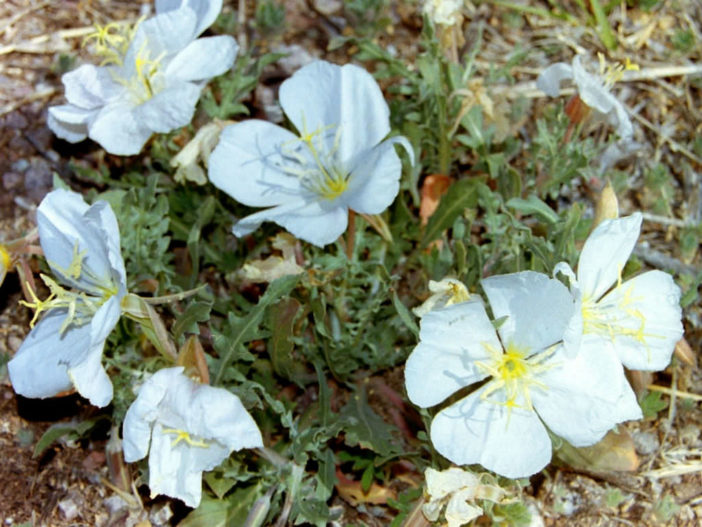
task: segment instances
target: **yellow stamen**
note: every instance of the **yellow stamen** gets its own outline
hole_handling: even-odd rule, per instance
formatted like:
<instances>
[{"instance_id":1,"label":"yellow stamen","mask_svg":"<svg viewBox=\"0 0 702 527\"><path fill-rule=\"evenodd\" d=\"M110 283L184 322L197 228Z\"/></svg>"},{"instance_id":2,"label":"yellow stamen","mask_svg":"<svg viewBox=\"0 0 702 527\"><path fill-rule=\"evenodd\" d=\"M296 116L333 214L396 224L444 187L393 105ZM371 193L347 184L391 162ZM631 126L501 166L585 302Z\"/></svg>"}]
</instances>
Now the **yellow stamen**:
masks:
<instances>
[{"instance_id":1,"label":"yellow stamen","mask_svg":"<svg viewBox=\"0 0 702 527\"><path fill-rule=\"evenodd\" d=\"M194 440L187 431L182 430L178 429L171 429L165 428L161 430L165 434L174 434L176 437L172 440L171 446L175 447L178 443L182 441L193 447L205 448L209 448L209 444L207 442L203 441Z\"/></svg>"},{"instance_id":2,"label":"yellow stamen","mask_svg":"<svg viewBox=\"0 0 702 527\"><path fill-rule=\"evenodd\" d=\"M0 266L4 269L6 269L10 267L11 261L10 255L4 245L0 244Z\"/></svg>"}]
</instances>

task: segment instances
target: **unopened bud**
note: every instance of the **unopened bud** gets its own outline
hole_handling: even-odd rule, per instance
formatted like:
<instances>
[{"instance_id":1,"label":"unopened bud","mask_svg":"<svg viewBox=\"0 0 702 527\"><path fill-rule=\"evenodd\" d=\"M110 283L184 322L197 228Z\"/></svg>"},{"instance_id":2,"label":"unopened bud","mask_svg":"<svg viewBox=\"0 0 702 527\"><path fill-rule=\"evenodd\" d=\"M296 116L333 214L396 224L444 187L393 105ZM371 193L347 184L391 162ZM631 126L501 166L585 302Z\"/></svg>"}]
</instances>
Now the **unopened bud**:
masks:
<instances>
[{"instance_id":1,"label":"unopened bud","mask_svg":"<svg viewBox=\"0 0 702 527\"><path fill-rule=\"evenodd\" d=\"M608 180L607 183L601 192L596 204L594 218L592 227L593 231L602 221L610 219L615 219L619 217L618 200L616 194L612 186L611 181Z\"/></svg>"}]
</instances>

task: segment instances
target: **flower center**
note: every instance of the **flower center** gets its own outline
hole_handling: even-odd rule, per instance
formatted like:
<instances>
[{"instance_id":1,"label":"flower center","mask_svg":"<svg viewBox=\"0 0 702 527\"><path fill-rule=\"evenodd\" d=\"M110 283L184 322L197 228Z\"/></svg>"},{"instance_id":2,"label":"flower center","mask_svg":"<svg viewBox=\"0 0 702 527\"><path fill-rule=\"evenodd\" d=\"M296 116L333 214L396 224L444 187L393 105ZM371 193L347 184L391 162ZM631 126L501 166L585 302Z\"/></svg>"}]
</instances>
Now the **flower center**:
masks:
<instances>
[{"instance_id":1,"label":"flower center","mask_svg":"<svg viewBox=\"0 0 702 527\"><path fill-rule=\"evenodd\" d=\"M482 344L490 355L487 361L475 363L479 369L493 377L480 398L487 400L498 391L504 393L504 401L499 398L495 402L509 408L521 408L532 411L530 392L531 386L545 391L547 387L538 379L538 375L551 368L553 364L543 364L547 359L551 357L555 348L551 348L540 353L532 354L531 350L519 347L511 342L504 352L487 344Z\"/></svg>"},{"instance_id":2,"label":"flower center","mask_svg":"<svg viewBox=\"0 0 702 527\"><path fill-rule=\"evenodd\" d=\"M309 132L303 122L303 129L299 138L281 146L281 153L285 161L277 167L285 173L299 179L303 187L310 192L328 201L333 201L343 194L349 186L349 173L341 165L337 157L340 134L340 127L336 127L334 141L330 150L324 138L332 126L325 127Z\"/></svg>"},{"instance_id":3,"label":"flower center","mask_svg":"<svg viewBox=\"0 0 702 527\"><path fill-rule=\"evenodd\" d=\"M634 70L639 70L639 66L636 64L631 62L628 57L624 65L620 64L607 64L604 56L602 53L598 53L598 57L600 66L600 74L604 82L605 87L610 87L622 79L625 71Z\"/></svg>"},{"instance_id":4,"label":"flower center","mask_svg":"<svg viewBox=\"0 0 702 527\"><path fill-rule=\"evenodd\" d=\"M67 268L63 269L56 264L52 263L53 267L66 277L76 280L82 275L99 285L92 286L92 292L97 296L92 296L80 291L71 291L65 289L47 275L41 274L41 278L50 291L49 297L42 301L38 298L32 287L26 287L32 297L32 302L20 300L20 304L36 310L29 326L33 328L41 313L55 309L67 309L67 315L59 330L61 336L70 325L81 326L89 322L101 306L108 300L119 292L119 288L109 279L97 279L87 268L83 269L82 262L85 256L85 252L78 252L77 242L74 248L72 261Z\"/></svg>"},{"instance_id":5,"label":"flower center","mask_svg":"<svg viewBox=\"0 0 702 527\"><path fill-rule=\"evenodd\" d=\"M622 289L623 295L619 298L606 301L602 300L598 302L592 298L583 298L581 310L583 321L583 332L608 335L613 342L617 336L632 338L640 343L645 344L645 337L654 336L645 334L645 318L641 311L632 305L640 299L632 296L633 287L629 286ZM617 289L623 287L617 285Z\"/></svg>"},{"instance_id":6,"label":"flower center","mask_svg":"<svg viewBox=\"0 0 702 527\"><path fill-rule=\"evenodd\" d=\"M182 441L192 447L207 448L210 446L206 441L202 440L197 440L193 439L191 435L186 431L181 429L177 429L163 428L162 431L165 434L174 434L175 437L170 445L174 447Z\"/></svg>"}]
</instances>

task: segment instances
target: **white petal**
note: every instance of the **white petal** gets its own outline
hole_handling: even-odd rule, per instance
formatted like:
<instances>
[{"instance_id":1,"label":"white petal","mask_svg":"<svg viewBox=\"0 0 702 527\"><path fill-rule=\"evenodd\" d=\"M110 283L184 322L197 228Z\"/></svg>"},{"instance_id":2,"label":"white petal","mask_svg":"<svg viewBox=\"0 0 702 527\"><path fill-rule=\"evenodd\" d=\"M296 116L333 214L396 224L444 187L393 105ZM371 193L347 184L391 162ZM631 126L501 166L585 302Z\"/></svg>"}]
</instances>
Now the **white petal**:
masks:
<instances>
[{"instance_id":1,"label":"white petal","mask_svg":"<svg viewBox=\"0 0 702 527\"><path fill-rule=\"evenodd\" d=\"M152 442L149 455L149 485L152 496L162 494L182 500L190 507L197 507L201 501L202 483L202 470L214 468L229 455L226 449L216 444L212 444L205 448L201 447L190 447L184 441L174 445L175 438L173 434L162 433L164 426L156 422L152 436Z\"/></svg>"},{"instance_id":2,"label":"white petal","mask_svg":"<svg viewBox=\"0 0 702 527\"><path fill-rule=\"evenodd\" d=\"M124 63L129 66L134 64L137 54L144 51L144 46L149 50L151 59L164 55L169 58L184 48L197 37L197 21L194 11L186 5L178 9L158 14L140 24L125 57Z\"/></svg>"},{"instance_id":3,"label":"white petal","mask_svg":"<svg viewBox=\"0 0 702 527\"><path fill-rule=\"evenodd\" d=\"M159 414L159 408L171 384L175 382L182 377L183 367L161 369L152 376L141 386L137 397L127 411L123 424L123 448L126 462L132 462L143 458L148 454L153 424Z\"/></svg>"},{"instance_id":4,"label":"white petal","mask_svg":"<svg viewBox=\"0 0 702 527\"><path fill-rule=\"evenodd\" d=\"M193 83L180 81L176 81L144 103L134 108L134 117L139 126L161 133L167 133L190 123L195 110L195 106L200 96L201 87Z\"/></svg>"},{"instance_id":5,"label":"white petal","mask_svg":"<svg viewBox=\"0 0 702 527\"><path fill-rule=\"evenodd\" d=\"M37 211L37 220L41 246L52 271L65 283L78 289L99 294L100 287L111 284L112 269L105 242L105 232L88 221L86 217L90 208L78 193L61 189L49 193L41 202ZM76 247L79 253L85 253L81 266L90 270L90 274L98 277L98 282L81 273L77 280L61 272L71 265Z\"/></svg>"},{"instance_id":6,"label":"white petal","mask_svg":"<svg viewBox=\"0 0 702 527\"><path fill-rule=\"evenodd\" d=\"M534 412L517 407L509 409L504 405L503 393L498 391L492 394L487 401L480 400L481 389L478 393L472 394L438 413L431 424L431 441L438 452L454 463L459 465L478 463L488 469L508 478L528 477L545 467L551 459L552 445L545 428Z\"/></svg>"},{"instance_id":7,"label":"white petal","mask_svg":"<svg viewBox=\"0 0 702 527\"><path fill-rule=\"evenodd\" d=\"M120 233L116 217L110 205L106 201L98 200L91 206L85 214L86 220L92 223L102 233L105 246L107 250L107 255L114 279L120 290L120 296L122 292L126 293L126 274L124 262L121 252Z\"/></svg>"},{"instance_id":8,"label":"white petal","mask_svg":"<svg viewBox=\"0 0 702 527\"><path fill-rule=\"evenodd\" d=\"M93 123L89 128L89 137L100 144L107 152L117 155L133 155L138 154L153 132L148 124L136 119L133 105L124 101L105 106L96 117Z\"/></svg>"},{"instance_id":9,"label":"white petal","mask_svg":"<svg viewBox=\"0 0 702 527\"><path fill-rule=\"evenodd\" d=\"M474 363L490 356L486 346L501 351L501 345L481 302L465 302L429 312L420 321L420 342L410 355L405 366L405 382L409 398L415 404L421 407L429 407L437 404L456 391L484 378L488 375L479 369Z\"/></svg>"},{"instance_id":10,"label":"white petal","mask_svg":"<svg viewBox=\"0 0 702 527\"><path fill-rule=\"evenodd\" d=\"M609 120L617 129L617 134L622 141L627 142L631 145L631 139L633 136L633 127L627 111L621 102L615 99L616 102L613 106L612 110L609 114Z\"/></svg>"},{"instance_id":11,"label":"white petal","mask_svg":"<svg viewBox=\"0 0 702 527\"><path fill-rule=\"evenodd\" d=\"M73 385L67 373L67 367L75 353L79 354L90 347L90 325L68 329L61 338L59 330L67 314L66 310L52 310L44 316L32 330L7 366L10 378L15 391L22 396L33 398L43 398L52 397L61 392L71 389Z\"/></svg>"},{"instance_id":12,"label":"white petal","mask_svg":"<svg viewBox=\"0 0 702 527\"><path fill-rule=\"evenodd\" d=\"M100 307L91 320L91 340L94 345L99 346L101 352L105 341L116 325L121 315L121 296L113 295Z\"/></svg>"},{"instance_id":13,"label":"white petal","mask_svg":"<svg viewBox=\"0 0 702 527\"><path fill-rule=\"evenodd\" d=\"M282 226L296 237L320 247L333 242L346 230L348 219L348 210L344 207L336 207L330 208L317 201L307 202L298 200L290 203L264 210L241 219L233 228L233 233L237 236L242 236L255 230L264 221L272 221Z\"/></svg>"},{"instance_id":14,"label":"white petal","mask_svg":"<svg viewBox=\"0 0 702 527\"><path fill-rule=\"evenodd\" d=\"M576 55L573 60L573 77L577 87L578 93L582 101L588 106L604 114L608 114L612 109L613 105L617 102L615 98L604 85L603 81L599 75L593 75L586 71L581 64L580 60L580 56Z\"/></svg>"},{"instance_id":15,"label":"white petal","mask_svg":"<svg viewBox=\"0 0 702 527\"><path fill-rule=\"evenodd\" d=\"M76 389L80 395L86 398L94 405L98 407L102 407L106 406L111 402L113 395L113 387L110 379L101 364L104 341L92 344L90 349L80 362L70 367L67 372ZM71 331L70 328L67 333Z\"/></svg>"},{"instance_id":16,"label":"white petal","mask_svg":"<svg viewBox=\"0 0 702 527\"><path fill-rule=\"evenodd\" d=\"M385 210L394 200L399 190L399 182L402 171L402 165L392 141L385 141L368 152L364 152L361 160L351 171L349 178L349 186L344 195L344 200L352 210L365 214L378 214Z\"/></svg>"},{"instance_id":17,"label":"white petal","mask_svg":"<svg viewBox=\"0 0 702 527\"><path fill-rule=\"evenodd\" d=\"M86 64L62 76L62 81L65 87L65 96L70 104L88 110L95 110L105 105L108 100L119 95L124 91L124 87L114 80L113 69Z\"/></svg>"},{"instance_id":18,"label":"white petal","mask_svg":"<svg viewBox=\"0 0 702 527\"><path fill-rule=\"evenodd\" d=\"M71 143L75 143L83 140L87 137L88 131L88 123L92 121L97 112L90 110L84 110L71 105L61 105L49 108L47 120L47 125L56 136Z\"/></svg>"},{"instance_id":19,"label":"white petal","mask_svg":"<svg viewBox=\"0 0 702 527\"><path fill-rule=\"evenodd\" d=\"M168 65L164 74L170 78L186 81L195 81L208 80L227 71L232 67L239 47L233 37L229 36L216 36L218 37L201 38L192 42L176 55Z\"/></svg>"},{"instance_id":20,"label":"white petal","mask_svg":"<svg viewBox=\"0 0 702 527\"><path fill-rule=\"evenodd\" d=\"M222 5L222 0L155 0L156 14L174 10L184 5L192 9L196 14L197 21L195 34L199 35L213 23L221 11Z\"/></svg>"},{"instance_id":21,"label":"white petal","mask_svg":"<svg viewBox=\"0 0 702 527\"><path fill-rule=\"evenodd\" d=\"M287 175L278 167L285 162L280 153L281 145L297 141L296 136L282 128L262 120L247 120L247 121L226 127L221 133L219 143L210 156L208 175L213 184L238 201L249 206L268 206L277 205L299 199L302 192L299 179L295 176Z\"/></svg>"},{"instance_id":22,"label":"white petal","mask_svg":"<svg viewBox=\"0 0 702 527\"><path fill-rule=\"evenodd\" d=\"M578 280L584 299L598 299L615 283L624 267L638 238L642 219L641 214L637 212L627 217L602 221L588 237L582 249L578 264Z\"/></svg>"},{"instance_id":23,"label":"white petal","mask_svg":"<svg viewBox=\"0 0 702 527\"><path fill-rule=\"evenodd\" d=\"M495 318L508 317L498 330L504 345L515 344L525 351L536 352L544 349L561 340L574 311L573 297L562 283L541 273L529 271L490 277L481 281Z\"/></svg>"},{"instance_id":24,"label":"white petal","mask_svg":"<svg viewBox=\"0 0 702 527\"><path fill-rule=\"evenodd\" d=\"M594 340L586 338L581 345L580 353L572 360L567 359L559 352L550 361L557 365L539 376L539 380L548 387L545 391L535 389L531 391L532 402L537 412L546 425L556 434L578 447L591 445L597 442L615 425L626 420L641 418L641 411L625 378L623 368L610 348L601 346Z\"/></svg>"},{"instance_id":25,"label":"white petal","mask_svg":"<svg viewBox=\"0 0 702 527\"><path fill-rule=\"evenodd\" d=\"M555 63L543 70L537 79L537 88L552 97L558 96L559 94L561 81L573 78L573 71L570 65L563 63Z\"/></svg>"},{"instance_id":26,"label":"white petal","mask_svg":"<svg viewBox=\"0 0 702 527\"><path fill-rule=\"evenodd\" d=\"M669 363L676 344L683 334L683 329L681 321L680 290L668 273L655 270L637 276L618 287L601 299L598 305L613 306L611 330L601 334L601 338L610 339L622 363L630 369L659 371L664 369Z\"/></svg>"},{"instance_id":27,"label":"white petal","mask_svg":"<svg viewBox=\"0 0 702 527\"><path fill-rule=\"evenodd\" d=\"M302 68L281 85L279 95L282 108L300 133L309 133L331 127L340 127L339 158L342 164L352 160L357 153L367 151L379 143L390 132L389 117L389 109L376 82L368 72L357 66L349 64L341 67L324 61L316 61ZM328 135L328 152L332 151L332 147L335 133Z\"/></svg>"},{"instance_id":28,"label":"white petal","mask_svg":"<svg viewBox=\"0 0 702 527\"><path fill-rule=\"evenodd\" d=\"M212 438L223 445L227 446L230 451L245 448L263 447L261 432L256 423L244 407L238 397L226 390L205 385L198 386L189 406L190 411L187 415L187 429L202 437Z\"/></svg>"}]
</instances>

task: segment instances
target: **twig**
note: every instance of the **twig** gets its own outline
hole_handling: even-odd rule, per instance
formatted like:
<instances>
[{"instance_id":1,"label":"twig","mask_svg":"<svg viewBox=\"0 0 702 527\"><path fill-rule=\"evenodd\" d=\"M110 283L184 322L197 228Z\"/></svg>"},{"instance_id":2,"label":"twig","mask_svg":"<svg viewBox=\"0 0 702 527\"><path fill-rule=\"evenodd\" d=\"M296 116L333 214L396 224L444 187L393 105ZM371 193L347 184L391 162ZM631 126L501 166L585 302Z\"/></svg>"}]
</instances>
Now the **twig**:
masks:
<instances>
[{"instance_id":1,"label":"twig","mask_svg":"<svg viewBox=\"0 0 702 527\"><path fill-rule=\"evenodd\" d=\"M697 267L683 263L677 259L650 248L638 246L634 249L634 254L652 267L659 269L671 269L677 274L690 274L694 276L700 271Z\"/></svg>"},{"instance_id":2,"label":"twig","mask_svg":"<svg viewBox=\"0 0 702 527\"><path fill-rule=\"evenodd\" d=\"M646 212L641 213L643 219L646 221L663 225L678 227L679 228L692 227L696 226L696 222L687 221L676 218L672 218L664 216L653 214Z\"/></svg>"},{"instance_id":3,"label":"twig","mask_svg":"<svg viewBox=\"0 0 702 527\"><path fill-rule=\"evenodd\" d=\"M0 47L0 55L8 54L13 52L32 53L53 53L56 49L40 48L38 46L54 39L67 39L83 37L94 32L96 27L90 25L89 27L75 28L62 30L49 34L40 35L31 39L12 44L6 46Z\"/></svg>"},{"instance_id":4,"label":"twig","mask_svg":"<svg viewBox=\"0 0 702 527\"><path fill-rule=\"evenodd\" d=\"M661 133L660 127L657 127L645 118L637 114L629 114L634 118L650 130L656 133L663 141L668 143L673 151L679 152L695 162L702 165L702 159L700 158L684 147L679 143L671 138L666 136Z\"/></svg>"},{"instance_id":5,"label":"twig","mask_svg":"<svg viewBox=\"0 0 702 527\"><path fill-rule=\"evenodd\" d=\"M12 112L22 106L33 101L49 97L56 93L57 89L52 87L41 91L33 93L19 100L9 104L4 107L0 110L0 117Z\"/></svg>"},{"instance_id":6,"label":"twig","mask_svg":"<svg viewBox=\"0 0 702 527\"><path fill-rule=\"evenodd\" d=\"M683 399L687 399L695 401L702 401L702 395L692 393L662 386L653 384L649 384L646 388L652 391L656 391L668 395L675 397L679 397Z\"/></svg>"},{"instance_id":7,"label":"twig","mask_svg":"<svg viewBox=\"0 0 702 527\"><path fill-rule=\"evenodd\" d=\"M17 22L22 18L28 14L32 12L43 8L51 3L51 0L46 0L39 4L30 7L12 16L7 22L4 27L0 29L0 35L3 35L11 26Z\"/></svg>"}]
</instances>

